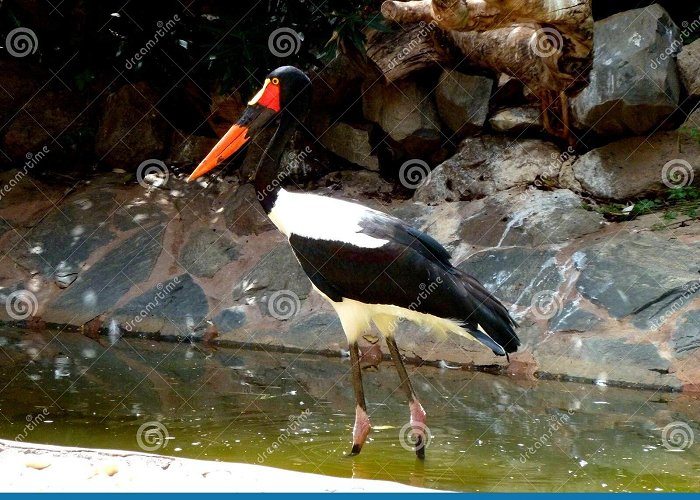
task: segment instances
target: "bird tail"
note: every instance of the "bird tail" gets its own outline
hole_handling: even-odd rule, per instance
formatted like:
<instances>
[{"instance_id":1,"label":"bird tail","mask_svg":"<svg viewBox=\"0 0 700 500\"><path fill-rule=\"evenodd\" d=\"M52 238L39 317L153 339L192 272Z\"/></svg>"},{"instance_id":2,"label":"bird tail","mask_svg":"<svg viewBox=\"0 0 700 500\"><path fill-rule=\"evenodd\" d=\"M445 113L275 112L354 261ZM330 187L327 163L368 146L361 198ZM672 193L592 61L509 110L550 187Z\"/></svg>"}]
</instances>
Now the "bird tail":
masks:
<instances>
[{"instance_id":1,"label":"bird tail","mask_svg":"<svg viewBox=\"0 0 700 500\"><path fill-rule=\"evenodd\" d=\"M469 312L468 317L464 318L461 326L467 330L475 339L493 350L494 354L503 356L517 351L520 341L515 331L518 325L510 315L506 307L483 286L477 279L454 267L453 272L464 287L468 297L466 307Z\"/></svg>"}]
</instances>

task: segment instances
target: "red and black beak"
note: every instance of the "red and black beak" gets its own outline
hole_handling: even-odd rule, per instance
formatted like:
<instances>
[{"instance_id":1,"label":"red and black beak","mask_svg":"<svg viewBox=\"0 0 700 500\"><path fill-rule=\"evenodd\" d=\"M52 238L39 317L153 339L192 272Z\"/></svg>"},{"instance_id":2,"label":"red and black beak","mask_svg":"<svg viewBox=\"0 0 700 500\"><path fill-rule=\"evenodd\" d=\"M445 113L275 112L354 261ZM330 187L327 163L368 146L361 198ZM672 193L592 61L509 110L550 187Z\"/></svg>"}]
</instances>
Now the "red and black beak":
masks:
<instances>
[{"instance_id":1,"label":"red and black beak","mask_svg":"<svg viewBox=\"0 0 700 500\"><path fill-rule=\"evenodd\" d=\"M238 122L233 125L201 162L188 178L187 182L193 181L213 169L242 148L252 137L255 133L266 126L280 111L280 87L278 78L268 78L259 92L249 101L248 106Z\"/></svg>"}]
</instances>

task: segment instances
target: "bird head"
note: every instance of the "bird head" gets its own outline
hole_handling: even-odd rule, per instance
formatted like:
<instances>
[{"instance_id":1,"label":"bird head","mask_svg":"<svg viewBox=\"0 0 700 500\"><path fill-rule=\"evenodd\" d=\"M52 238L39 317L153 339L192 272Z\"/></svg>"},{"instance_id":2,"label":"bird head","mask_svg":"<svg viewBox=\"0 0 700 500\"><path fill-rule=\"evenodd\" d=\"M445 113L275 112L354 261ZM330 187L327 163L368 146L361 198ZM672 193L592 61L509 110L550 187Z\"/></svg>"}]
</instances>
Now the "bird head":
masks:
<instances>
[{"instance_id":1,"label":"bird head","mask_svg":"<svg viewBox=\"0 0 700 500\"><path fill-rule=\"evenodd\" d=\"M187 182L194 180L213 169L238 151L260 131L279 118L293 121L303 119L310 105L311 82L304 72L292 66L284 66L276 69L267 75L262 87L249 102L240 119L230 128L188 178Z\"/></svg>"}]
</instances>

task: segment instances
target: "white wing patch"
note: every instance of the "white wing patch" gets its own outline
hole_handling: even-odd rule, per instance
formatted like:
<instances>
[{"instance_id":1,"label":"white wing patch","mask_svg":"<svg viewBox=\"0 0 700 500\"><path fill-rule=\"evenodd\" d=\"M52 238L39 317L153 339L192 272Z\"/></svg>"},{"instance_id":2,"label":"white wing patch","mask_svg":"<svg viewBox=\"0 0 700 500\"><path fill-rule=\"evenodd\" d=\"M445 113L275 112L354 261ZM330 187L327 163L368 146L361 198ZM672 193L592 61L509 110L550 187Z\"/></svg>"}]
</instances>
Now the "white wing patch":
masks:
<instances>
[{"instance_id":1,"label":"white wing patch","mask_svg":"<svg viewBox=\"0 0 700 500\"><path fill-rule=\"evenodd\" d=\"M342 242L363 248L379 248L390 241L384 239L376 238L361 232L362 228L359 224L363 217L375 211L358 204L322 196L302 193L293 193L281 189L269 216L274 225L284 234L288 237L292 234L313 239Z\"/></svg>"}]
</instances>

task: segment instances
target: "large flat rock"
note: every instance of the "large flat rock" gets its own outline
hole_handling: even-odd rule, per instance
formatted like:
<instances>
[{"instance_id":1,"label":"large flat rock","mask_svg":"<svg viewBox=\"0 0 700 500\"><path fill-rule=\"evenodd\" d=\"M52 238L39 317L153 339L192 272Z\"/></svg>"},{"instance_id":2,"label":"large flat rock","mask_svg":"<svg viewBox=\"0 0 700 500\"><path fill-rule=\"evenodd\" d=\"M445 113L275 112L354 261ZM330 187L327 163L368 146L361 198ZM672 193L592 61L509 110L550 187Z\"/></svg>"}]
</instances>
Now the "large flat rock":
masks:
<instances>
[{"instance_id":1,"label":"large flat rock","mask_svg":"<svg viewBox=\"0 0 700 500\"><path fill-rule=\"evenodd\" d=\"M686 285L690 286L697 281L699 268L696 248L671 240L647 234L631 234L623 232L616 237L599 242L581 250L583 258L576 260L581 274L576 286L583 296L606 309L617 319L651 308L656 311L669 307L668 296ZM650 318L644 317L644 327Z\"/></svg>"},{"instance_id":2,"label":"large flat rock","mask_svg":"<svg viewBox=\"0 0 700 500\"><path fill-rule=\"evenodd\" d=\"M163 225L157 238L146 232L141 231L123 241L99 260L88 270L81 274L75 282L52 302L48 304L43 319L60 323L82 324L111 309L134 285L142 282L150 276L156 261L162 250L161 242Z\"/></svg>"}]
</instances>

